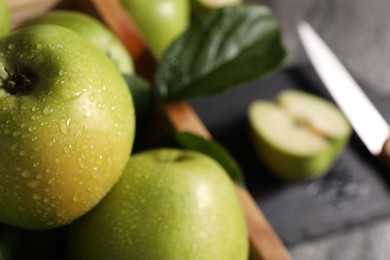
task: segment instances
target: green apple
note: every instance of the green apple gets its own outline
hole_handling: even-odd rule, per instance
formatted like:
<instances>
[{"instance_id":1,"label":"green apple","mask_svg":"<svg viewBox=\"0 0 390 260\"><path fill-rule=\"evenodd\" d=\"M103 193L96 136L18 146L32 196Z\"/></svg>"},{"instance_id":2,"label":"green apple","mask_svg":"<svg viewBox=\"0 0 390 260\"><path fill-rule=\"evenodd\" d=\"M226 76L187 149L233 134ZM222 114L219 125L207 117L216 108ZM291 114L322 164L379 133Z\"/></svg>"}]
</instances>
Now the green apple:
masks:
<instances>
[{"instance_id":1,"label":"green apple","mask_svg":"<svg viewBox=\"0 0 390 260\"><path fill-rule=\"evenodd\" d=\"M191 0L191 2L193 10L197 11L198 10L204 10L215 9L220 8L225 6L236 5L242 3L242 0Z\"/></svg>"},{"instance_id":2,"label":"green apple","mask_svg":"<svg viewBox=\"0 0 390 260\"><path fill-rule=\"evenodd\" d=\"M135 22L141 33L145 41L155 58L159 60L164 52L177 37L187 29L190 17L190 4L189 0L120 0L125 9Z\"/></svg>"},{"instance_id":3,"label":"green apple","mask_svg":"<svg viewBox=\"0 0 390 260\"><path fill-rule=\"evenodd\" d=\"M7 34L10 30L11 18L11 12L6 0L0 0L0 37Z\"/></svg>"},{"instance_id":4,"label":"green apple","mask_svg":"<svg viewBox=\"0 0 390 260\"><path fill-rule=\"evenodd\" d=\"M120 180L102 202L90 212L71 226L69 241L69 259L116 259L203 260L248 260L248 240L245 221L233 183L221 166L208 156L197 152L164 148L145 151L135 155L130 159Z\"/></svg>"},{"instance_id":5,"label":"green apple","mask_svg":"<svg viewBox=\"0 0 390 260\"><path fill-rule=\"evenodd\" d=\"M116 67L99 49L73 31L59 26L47 25L39 25L18 30L0 39L0 215L0 222L22 228L43 229L67 224L84 214L93 207L104 197L121 175L132 149L135 125L133 102L125 82Z\"/></svg>"},{"instance_id":6,"label":"green apple","mask_svg":"<svg viewBox=\"0 0 390 260\"><path fill-rule=\"evenodd\" d=\"M104 52L114 63L123 74L132 74L134 71L133 62L131 57L123 45L115 35L99 21L89 15L75 11L52 11L27 21L21 25L23 27L41 24L50 24L62 26L72 30L78 33L87 39Z\"/></svg>"},{"instance_id":7,"label":"green apple","mask_svg":"<svg viewBox=\"0 0 390 260\"><path fill-rule=\"evenodd\" d=\"M351 134L351 128L348 122L341 112L335 105L324 99L318 96L300 91L294 90L285 90L278 95L275 101L256 100L249 106L248 115L251 128L252 143L260 158L269 169L283 179L288 180L307 180L321 177L326 173L347 143Z\"/></svg>"}]
</instances>

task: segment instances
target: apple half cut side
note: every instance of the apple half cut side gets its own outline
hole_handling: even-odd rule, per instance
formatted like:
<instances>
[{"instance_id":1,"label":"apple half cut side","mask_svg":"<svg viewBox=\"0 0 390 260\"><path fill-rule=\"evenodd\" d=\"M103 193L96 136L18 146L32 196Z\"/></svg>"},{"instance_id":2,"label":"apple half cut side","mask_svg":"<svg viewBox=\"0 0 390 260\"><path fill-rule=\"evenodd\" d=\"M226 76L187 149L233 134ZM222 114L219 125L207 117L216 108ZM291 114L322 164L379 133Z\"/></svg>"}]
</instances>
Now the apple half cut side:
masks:
<instances>
[{"instance_id":1,"label":"apple half cut side","mask_svg":"<svg viewBox=\"0 0 390 260\"><path fill-rule=\"evenodd\" d=\"M350 125L340 110L334 105L328 101L315 95L295 90L286 90L279 93L275 101L258 100L251 103L248 110L248 114L252 141L253 146L259 157L266 166L281 179L288 180L308 180L318 178L324 175L333 164L348 142L352 131Z\"/></svg>"}]
</instances>

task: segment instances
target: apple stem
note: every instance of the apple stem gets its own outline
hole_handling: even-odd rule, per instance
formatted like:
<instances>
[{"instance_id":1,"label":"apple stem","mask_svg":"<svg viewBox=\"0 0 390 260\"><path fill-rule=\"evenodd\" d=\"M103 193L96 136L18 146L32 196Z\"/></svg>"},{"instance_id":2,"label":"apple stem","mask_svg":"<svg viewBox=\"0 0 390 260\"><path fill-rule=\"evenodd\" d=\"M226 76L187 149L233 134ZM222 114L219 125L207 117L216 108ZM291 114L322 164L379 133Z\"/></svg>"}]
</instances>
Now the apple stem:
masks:
<instances>
[{"instance_id":1,"label":"apple stem","mask_svg":"<svg viewBox=\"0 0 390 260\"><path fill-rule=\"evenodd\" d=\"M9 78L5 80L5 82L2 87L8 93L12 95L18 94L25 93L29 91L33 88L33 82L32 77L30 77L26 75L28 73L22 73L20 69L18 68L17 67L15 73L9 73L10 77Z\"/></svg>"}]
</instances>

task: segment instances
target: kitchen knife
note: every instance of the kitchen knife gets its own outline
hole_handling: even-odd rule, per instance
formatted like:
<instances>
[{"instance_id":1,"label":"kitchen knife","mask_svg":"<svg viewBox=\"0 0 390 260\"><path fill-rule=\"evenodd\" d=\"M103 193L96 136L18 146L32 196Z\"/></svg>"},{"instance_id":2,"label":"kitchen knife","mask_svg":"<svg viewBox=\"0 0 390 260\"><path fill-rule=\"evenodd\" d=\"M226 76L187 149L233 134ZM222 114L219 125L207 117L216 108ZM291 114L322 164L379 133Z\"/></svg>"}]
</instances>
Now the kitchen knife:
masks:
<instances>
[{"instance_id":1,"label":"kitchen knife","mask_svg":"<svg viewBox=\"0 0 390 260\"><path fill-rule=\"evenodd\" d=\"M308 23L303 21L299 23L297 27L299 36L306 52L320 78L335 101L348 119L356 133L368 149L374 156L382 158L386 165L390 167L390 145L389 136L390 132L388 123L381 115L362 90L347 70L332 51L315 31Z\"/></svg>"}]
</instances>

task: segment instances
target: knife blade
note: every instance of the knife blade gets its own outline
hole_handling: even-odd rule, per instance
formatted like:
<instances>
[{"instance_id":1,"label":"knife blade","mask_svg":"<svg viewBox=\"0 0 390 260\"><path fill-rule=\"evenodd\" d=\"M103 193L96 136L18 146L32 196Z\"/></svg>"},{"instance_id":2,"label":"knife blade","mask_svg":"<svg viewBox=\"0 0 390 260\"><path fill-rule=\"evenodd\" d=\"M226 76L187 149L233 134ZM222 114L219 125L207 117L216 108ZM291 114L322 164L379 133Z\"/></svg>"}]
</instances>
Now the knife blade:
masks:
<instances>
[{"instance_id":1,"label":"knife blade","mask_svg":"<svg viewBox=\"0 0 390 260\"><path fill-rule=\"evenodd\" d=\"M387 162L390 166L390 140L389 142L390 130L389 125L369 99L345 67L337 57L310 25L307 22L303 21L297 24L298 34L308 57L320 78L338 106L339 106L361 140L370 152L375 156L386 157Z\"/></svg>"}]
</instances>

